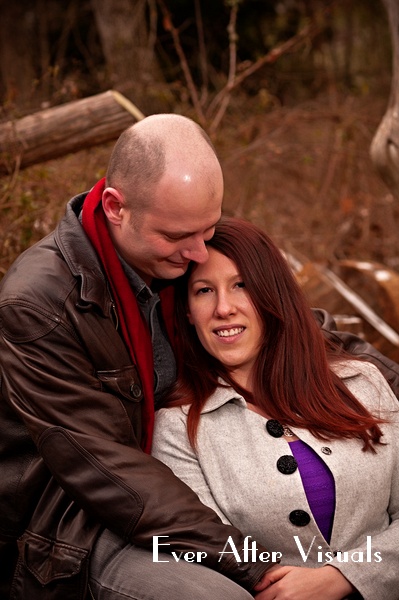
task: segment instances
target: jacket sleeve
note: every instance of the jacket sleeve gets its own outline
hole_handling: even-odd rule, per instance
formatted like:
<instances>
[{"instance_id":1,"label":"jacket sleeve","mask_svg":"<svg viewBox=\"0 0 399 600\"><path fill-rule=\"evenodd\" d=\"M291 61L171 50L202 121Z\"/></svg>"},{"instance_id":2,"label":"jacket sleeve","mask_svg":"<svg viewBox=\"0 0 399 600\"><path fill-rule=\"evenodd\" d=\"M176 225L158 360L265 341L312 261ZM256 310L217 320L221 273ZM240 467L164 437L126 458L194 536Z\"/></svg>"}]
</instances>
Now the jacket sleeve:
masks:
<instances>
[{"instance_id":1,"label":"jacket sleeve","mask_svg":"<svg viewBox=\"0 0 399 600\"><path fill-rule=\"evenodd\" d=\"M399 364L379 352L376 348L366 341L352 333L343 331L338 331L333 317L323 309L315 308L313 313L326 339L333 343L335 347L342 350L356 358L363 359L376 365L388 382L395 395L399 400Z\"/></svg>"},{"instance_id":2,"label":"jacket sleeve","mask_svg":"<svg viewBox=\"0 0 399 600\"><path fill-rule=\"evenodd\" d=\"M272 563L238 561L221 551L230 535L239 552L244 544L244 537L237 529L222 523L216 514L200 502L194 492L176 477L168 467L156 459L143 453L139 447L132 422L137 419L139 408L129 394L129 363L115 369L106 364L106 377L99 377L98 367L94 367L90 349L85 342L84 321L77 326L72 320L76 317L55 316L26 302L4 301L0 307L0 326L1 382L3 398L24 423L44 462L58 484L72 500L92 518L124 538L150 550L153 546L153 536L168 536L168 551L192 550L207 553L203 563L251 590ZM96 337L97 351L117 358L120 366L120 355L126 356L126 351L115 329L105 323L111 319L97 318L95 322L88 320L86 325Z\"/></svg>"},{"instance_id":3,"label":"jacket sleeve","mask_svg":"<svg viewBox=\"0 0 399 600\"><path fill-rule=\"evenodd\" d=\"M219 516L224 523L232 524L217 503L202 471L199 460L188 439L186 427L186 419L182 411L177 408L171 408L169 409L161 409L156 413L154 434L152 450L152 454L171 468L175 475L187 484L198 496L203 503L213 509Z\"/></svg>"},{"instance_id":4,"label":"jacket sleeve","mask_svg":"<svg viewBox=\"0 0 399 600\"><path fill-rule=\"evenodd\" d=\"M398 572L399 556L399 409L395 398L384 379L377 372L378 377L370 373L373 383L377 387L376 394L380 405L379 418L387 419L388 423L383 425L384 435L382 442L387 444L386 448L393 460L393 464L387 469L386 494L388 501L386 509L389 520L389 524L382 532L365 536L363 544L344 550L348 552L349 560L342 562L336 558L330 564L341 571L344 576L355 586L365 600L391 600L398 597L398 590L399 576Z\"/></svg>"}]
</instances>

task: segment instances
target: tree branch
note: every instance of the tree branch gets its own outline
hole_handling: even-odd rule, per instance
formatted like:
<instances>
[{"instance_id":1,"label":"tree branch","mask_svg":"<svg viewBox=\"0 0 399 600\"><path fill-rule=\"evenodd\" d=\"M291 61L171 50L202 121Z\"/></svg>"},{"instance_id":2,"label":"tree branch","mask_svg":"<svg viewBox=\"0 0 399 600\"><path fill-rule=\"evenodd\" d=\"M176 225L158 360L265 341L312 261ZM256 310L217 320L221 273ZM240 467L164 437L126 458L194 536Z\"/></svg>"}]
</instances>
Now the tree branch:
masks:
<instances>
[{"instance_id":1,"label":"tree branch","mask_svg":"<svg viewBox=\"0 0 399 600\"><path fill-rule=\"evenodd\" d=\"M230 92L234 85L236 72L237 42L238 37L236 30L236 26L239 3L237 2L232 5L230 13L230 20L227 29L229 36L229 71L227 83L225 88L226 92L221 98L220 105L215 117L213 119L209 129L210 134L214 133L221 121L224 115L230 100Z\"/></svg>"},{"instance_id":2,"label":"tree branch","mask_svg":"<svg viewBox=\"0 0 399 600\"><path fill-rule=\"evenodd\" d=\"M191 98L199 120L201 125L205 126L205 118L195 85L191 75L190 69L180 42L179 34L177 28L175 28L172 22L171 15L163 0L157 0L163 14L163 21L165 30L170 32L172 36L175 48L180 60L181 67L183 71Z\"/></svg>"}]
</instances>

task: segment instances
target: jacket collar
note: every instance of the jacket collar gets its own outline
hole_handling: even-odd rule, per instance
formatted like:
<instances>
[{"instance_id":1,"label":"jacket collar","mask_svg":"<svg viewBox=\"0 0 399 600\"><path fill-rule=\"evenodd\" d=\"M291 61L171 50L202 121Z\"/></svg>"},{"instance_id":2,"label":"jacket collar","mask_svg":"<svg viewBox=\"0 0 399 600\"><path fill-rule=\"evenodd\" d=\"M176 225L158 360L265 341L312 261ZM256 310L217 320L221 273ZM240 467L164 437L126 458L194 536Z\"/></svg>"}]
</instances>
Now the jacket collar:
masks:
<instances>
[{"instance_id":1,"label":"jacket collar","mask_svg":"<svg viewBox=\"0 0 399 600\"><path fill-rule=\"evenodd\" d=\"M231 401L244 407L248 406L245 399L230 386L229 386L221 379L219 380L220 386L216 388L215 392L209 397L201 411L202 414L208 413L218 409L225 404ZM184 413L188 414L191 405L183 405L181 408Z\"/></svg>"},{"instance_id":2,"label":"jacket collar","mask_svg":"<svg viewBox=\"0 0 399 600\"><path fill-rule=\"evenodd\" d=\"M82 301L89 304L93 303L99 306L105 316L109 316L111 309L110 295L104 294L104 286L108 287L107 281L102 270L97 254L88 239L79 220L79 217L87 192L75 196L69 201L66 208L66 213L64 217L60 222L55 231L55 240L72 274L81 280L81 285L80 291Z\"/></svg>"}]
</instances>

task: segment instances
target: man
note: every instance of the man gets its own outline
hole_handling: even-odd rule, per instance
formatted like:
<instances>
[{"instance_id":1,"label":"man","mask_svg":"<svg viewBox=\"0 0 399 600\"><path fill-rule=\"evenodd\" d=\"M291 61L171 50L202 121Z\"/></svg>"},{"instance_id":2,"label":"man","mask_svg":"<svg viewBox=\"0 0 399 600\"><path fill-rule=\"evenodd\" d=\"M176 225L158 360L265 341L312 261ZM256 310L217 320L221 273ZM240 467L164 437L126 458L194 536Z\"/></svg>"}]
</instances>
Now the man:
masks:
<instances>
[{"instance_id":1,"label":"man","mask_svg":"<svg viewBox=\"0 0 399 600\"><path fill-rule=\"evenodd\" d=\"M204 242L210 238L221 213L223 179L220 164L205 133L191 120L177 115L152 115L122 133L111 155L106 181L100 181L90 192L73 198L56 230L18 258L2 281L0 294L1 424L0 532L1 598L78 600L86 597L99 599L140 598L251 599L251 591L272 564L253 556L244 560L245 535L221 522L168 468L150 456L154 404L175 377L172 313L173 303L171 280L184 273L190 260L201 263L208 257Z\"/></svg>"}]
</instances>

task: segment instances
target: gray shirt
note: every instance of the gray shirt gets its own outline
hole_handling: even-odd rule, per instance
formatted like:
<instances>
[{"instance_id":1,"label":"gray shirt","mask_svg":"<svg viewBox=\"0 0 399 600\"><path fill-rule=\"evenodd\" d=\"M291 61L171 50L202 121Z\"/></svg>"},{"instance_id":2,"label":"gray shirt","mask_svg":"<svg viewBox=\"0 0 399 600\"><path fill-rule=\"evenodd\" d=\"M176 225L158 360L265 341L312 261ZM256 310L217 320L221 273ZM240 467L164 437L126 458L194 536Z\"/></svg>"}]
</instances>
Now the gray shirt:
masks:
<instances>
[{"instance_id":1,"label":"gray shirt","mask_svg":"<svg viewBox=\"0 0 399 600\"><path fill-rule=\"evenodd\" d=\"M156 406L162 396L167 389L176 379L176 363L174 354L167 335L161 311L159 295L151 290L142 279L126 261L118 254L122 266L137 300L140 309L149 327L152 341L154 365L154 398ZM82 224L82 211L79 216L79 220Z\"/></svg>"},{"instance_id":2,"label":"gray shirt","mask_svg":"<svg viewBox=\"0 0 399 600\"><path fill-rule=\"evenodd\" d=\"M155 404L156 406L165 391L175 381L176 375L176 363L173 351L166 332L161 311L160 298L158 293L154 292L149 288L138 274L119 256L123 268L137 300L140 309L149 327L152 341L154 364L154 394Z\"/></svg>"}]
</instances>

